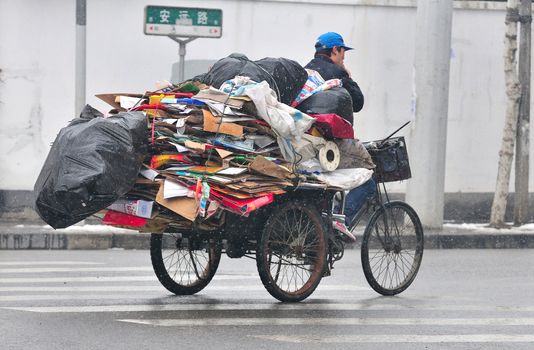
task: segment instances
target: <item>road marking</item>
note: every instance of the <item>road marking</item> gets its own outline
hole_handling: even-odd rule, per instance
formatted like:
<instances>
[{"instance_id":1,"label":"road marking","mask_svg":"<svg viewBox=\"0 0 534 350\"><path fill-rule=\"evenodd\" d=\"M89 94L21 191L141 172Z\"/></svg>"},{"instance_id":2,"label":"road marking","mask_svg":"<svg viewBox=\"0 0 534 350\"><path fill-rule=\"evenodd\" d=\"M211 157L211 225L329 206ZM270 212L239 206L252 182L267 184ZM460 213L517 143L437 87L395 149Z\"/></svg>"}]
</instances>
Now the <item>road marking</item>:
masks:
<instances>
[{"instance_id":1,"label":"road marking","mask_svg":"<svg viewBox=\"0 0 534 350\"><path fill-rule=\"evenodd\" d=\"M134 294L136 295L128 294L52 294L48 295L18 295L0 296L0 302L17 301L33 301L56 300L66 301L69 300L106 300L129 299L150 299L166 297L170 295L160 294L144 295Z\"/></svg>"},{"instance_id":2,"label":"road marking","mask_svg":"<svg viewBox=\"0 0 534 350\"><path fill-rule=\"evenodd\" d=\"M281 318L214 318L192 319L119 319L118 321L123 322L159 326L173 327L194 326L294 326L298 325L313 326L374 326L378 325L397 326L463 326L467 325L474 326L530 326L534 325L534 318Z\"/></svg>"},{"instance_id":3,"label":"road marking","mask_svg":"<svg viewBox=\"0 0 534 350\"><path fill-rule=\"evenodd\" d=\"M0 268L0 274L11 273L38 273L61 272L103 272L126 271L153 271L153 267L141 266L135 267L91 267L65 268L61 267L41 268Z\"/></svg>"},{"instance_id":4,"label":"road marking","mask_svg":"<svg viewBox=\"0 0 534 350\"><path fill-rule=\"evenodd\" d=\"M43 265L103 265L106 263L98 262L94 262L74 261L0 261L0 266L20 266Z\"/></svg>"},{"instance_id":5,"label":"road marking","mask_svg":"<svg viewBox=\"0 0 534 350\"><path fill-rule=\"evenodd\" d=\"M432 334L428 335L422 334L382 334L356 335L348 334L346 335L325 336L309 335L290 336L284 335L252 335L251 337L257 338L265 340L295 343L515 343L534 342L534 335L528 334Z\"/></svg>"},{"instance_id":6,"label":"road marking","mask_svg":"<svg viewBox=\"0 0 534 350\"><path fill-rule=\"evenodd\" d=\"M63 291L68 292L85 291L105 292L110 291L130 293L130 294L30 294L4 295L0 295L0 301L9 301L52 300L71 300L92 299L96 299L100 300L108 298L109 299L115 299L126 298L124 299L138 298L142 299L148 297L153 298L159 295L147 295L131 294L135 290L131 290L127 288L117 288L113 286L108 287L101 287L96 290L92 290L89 286L86 291L83 288L71 287L59 288L56 290L48 290L54 292L59 292ZM243 292L261 292L266 291L262 285L253 286L239 285L233 285L231 286L211 286L206 290L206 294L218 292L231 292L235 294L236 291ZM146 287L140 287L137 291L141 292L150 291L165 291L165 288L161 286L150 286ZM38 292L44 291L37 286L32 288L29 291ZM29 290L20 290L21 291L28 291ZM170 291L166 293L170 295Z\"/></svg>"},{"instance_id":7,"label":"road marking","mask_svg":"<svg viewBox=\"0 0 534 350\"><path fill-rule=\"evenodd\" d=\"M160 285L141 285L137 286L127 285L122 286L118 285L111 285L109 286L70 286L50 287L36 286L14 287L0 287L0 292L119 292L152 291L162 291L166 289ZM32 296L40 296L38 295L29 295Z\"/></svg>"},{"instance_id":8,"label":"road marking","mask_svg":"<svg viewBox=\"0 0 534 350\"><path fill-rule=\"evenodd\" d=\"M162 290L166 288L158 284L154 286L143 285L135 286L130 285L88 286L68 286L48 287L38 286L20 286L0 287L0 292L108 292L113 291L118 292L122 291L126 292L139 291ZM205 290L210 291L254 291L265 290L262 285L234 285L223 286L211 285ZM330 291L354 291L359 289L359 287L347 285L332 285L330 286L326 286L322 289ZM154 280L157 278L153 277L149 280Z\"/></svg>"},{"instance_id":9,"label":"road marking","mask_svg":"<svg viewBox=\"0 0 534 350\"><path fill-rule=\"evenodd\" d=\"M286 310L307 311L317 310L324 311L382 311L413 310L417 311L428 310L471 311L485 311L510 312L525 311L529 312L534 311L533 306L527 309L523 308L495 307L463 306L452 305L448 306L415 306L380 304L372 305L357 303L299 303L295 304L263 303L252 304L248 303L224 303L220 304L141 304L119 305L69 306L20 307L16 306L2 307L5 309L33 312L52 313L87 313L110 312L141 312L164 311L227 311L250 310L258 311L267 310L278 310L282 311ZM180 300L178 296L176 300ZM265 299L270 301L273 299Z\"/></svg>"},{"instance_id":10,"label":"road marking","mask_svg":"<svg viewBox=\"0 0 534 350\"><path fill-rule=\"evenodd\" d=\"M20 278L16 277L10 278L0 278L0 284L32 283L47 283L80 282L114 282L137 281L158 281L154 273L148 276L97 276L75 277L42 277ZM214 277L213 281L224 280L256 279L259 279L258 276L244 275L222 275L222 274Z\"/></svg>"}]
</instances>

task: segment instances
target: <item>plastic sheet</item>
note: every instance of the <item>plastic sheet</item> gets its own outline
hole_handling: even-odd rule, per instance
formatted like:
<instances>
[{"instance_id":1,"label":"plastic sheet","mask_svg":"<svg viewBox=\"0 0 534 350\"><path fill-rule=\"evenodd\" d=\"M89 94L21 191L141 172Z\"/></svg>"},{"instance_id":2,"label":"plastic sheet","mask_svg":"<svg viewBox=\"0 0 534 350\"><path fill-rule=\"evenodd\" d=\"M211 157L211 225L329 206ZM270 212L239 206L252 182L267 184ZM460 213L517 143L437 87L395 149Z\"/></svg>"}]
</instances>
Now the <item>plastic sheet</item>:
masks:
<instances>
[{"instance_id":1,"label":"plastic sheet","mask_svg":"<svg viewBox=\"0 0 534 350\"><path fill-rule=\"evenodd\" d=\"M102 114L87 105L79 117L61 130L53 144L34 187L35 202L36 210L43 220L54 228L64 228L82 220L111 204L121 196L127 193L134 185L146 151L147 129L146 117L140 112L126 112L103 119Z\"/></svg>"},{"instance_id":2,"label":"plastic sheet","mask_svg":"<svg viewBox=\"0 0 534 350\"><path fill-rule=\"evenodd\" d=\"M296 108L307 114L337 114L353 125L353 115L352 98L345 88L338 87L327 90L320 91L310 96L297 106Z\"/></svg>"},{"instance_id":3,"label":"plastic sheet","mask_svg":"<svg viewBox=\"0 0 534 350\"><path fill-rule=\"evenodd\" d=\"M238 76L246 76L257 82L266 81L269 85L276 93L279 101L288 105L295 99L305 83L308 79L308 75L305 69L295 61L284 58L266 58L256 61L251 61L244 55L235 53L216 62L210 70L200 78L203 83L219 88L225 82Z\"/></svg>"}]
</instances>

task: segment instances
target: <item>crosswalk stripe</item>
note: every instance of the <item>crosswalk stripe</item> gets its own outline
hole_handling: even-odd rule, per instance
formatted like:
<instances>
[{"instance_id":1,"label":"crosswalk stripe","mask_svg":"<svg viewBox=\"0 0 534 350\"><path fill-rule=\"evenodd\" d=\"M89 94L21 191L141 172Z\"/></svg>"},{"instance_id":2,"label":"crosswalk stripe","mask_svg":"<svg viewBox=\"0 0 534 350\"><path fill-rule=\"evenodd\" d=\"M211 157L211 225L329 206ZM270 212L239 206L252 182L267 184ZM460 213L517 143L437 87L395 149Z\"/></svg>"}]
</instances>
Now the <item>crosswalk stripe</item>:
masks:
<instances>
[{"instance_id":1,"label":"crosswalk stripe","mask_svg":"<svg viewBox=\"0 0 534 350\"><path fill-rule=\"evenodd\" d=\"M141 304L119 305L63 306L23 307L4 307L2 308L22 311L46 313L88 313L111 312L141 312L164 311L233 311L246 310L261 311L265 310L286 311L311 311L315 310L322 311L396 311L400 310L404 311L408 310L425 311L479 311L502 312L532 312L534 309L502 307L496 307L469 305L463 305L418 306L417 308L408 305L386 304L379 304L371 305L359 303L308 303L288 304L268 303L232 303L210 304ZM272 301L272 297L264 300Z\"/></svg>"},{"instance_id":2,"label":"crosswalk stripe","mask_svg":"<svg viewBox=\"0 0 534 350\"><path fill-rule=\"evenodd\" d=\"M139 286L131 285L124 286L118 285L111 285L109 286L88 286L50 287L36 286L14 287L0 287L0 292L73 292L128 292L157 291L166 290L162 285L137 285Z\"/></svg>"},{"instance_id":3,"label":"crosswalk stripe","mask_svg":"<svg viewBox=\"0 0 534 350\"><path fill-rule=\"evenodd\" d=\"M98 262L94 262L74 261L0 261L0 266L21 266L44 265L103 265L106 263Z\"/></svg>"},{"instance_id":4,"label":"crosswalk stripe","mask_svg":"<svg viewBox=\"0 0 534 350\"><path fill-rule=\"evenodd\" d=\"M39 268L0 268L0 274L15 273L38 273L61 272L108 272L121 271L125 272L134 271L153 271L153 267L141 266L135 266L133 267L81 267L73 268L61 267Z\"/></svg>"},{"instance_id":5,"label":"crosswalk stripe","mask_svg":"<svg viewBox=\"0 0 534 350\"><path fill-rule=\"evenodd\" d=\"M47 283L80 282L114 282L137 281L157 281L155 274L147 276L95 276L73 277L69 276L61 277L41 277L21 278L17 277L9 278L0 278L0 284L34 283ZM213 281L222 280L229 280L252 279L259 279L258 275L227 275L219 274L214 277Z\"/></svg>"},{"instance_id":6,"label":"crosswalk stripe","mask_svg":"<svg viewBox=\"0 0 534 350\"><path fill-rule=\"evenodd\" d=\"M52 294L46 295L16 295L0 296L0 302L17 301L32 301L55 300L59 300L63 301L70 300L106 300L129 299L144 299L149 297L154 299L155 295L154 294L150 295L128 294ZM161 291L162 289L157 290Z\"/></svg>"},{"instance_id":7,"label":"crosswalk stripe","mask_svg":"<svg viewBox=\"0 0 534 350\"><path fill-rule=\"evenodd\" d=\"M119 285L99 286L59 286L61 287L24 286L0 287L0 292L79 292L100 292L119 291L130 292L156 290L162 290L164 289L159 283L155 286L148 286L144 285L134 286L130 285L124 286ZM247 291L264 290L264 287L260 285L237 285L224 286L220 286L210 285L207 290L226 291ZM359 290L365 288L349 285L330 285L321 287L322 290L351 291ZM150 280L155 280L155 277Z\"/></svg>"},{"instance_id":8,"label":"crosswalk stripe","mask_svg":"<svg viewBox=\"0 0 534 350\"><path fill-rule=\"evenodd\" d=\"M0 284L34 283L52 283L75 282L110 282L141 281L157 281L157 277L153 274L149 276L98 276L76 277L43 277L21 278L16 277L14 278L0 278Z\"/></svg>"},{"instance_id":9,"label":"crosswalk stripe","mask_svg":"<svg viewBox=\"0 0 534 350\"><path fill-rule=\"evenodd\" d=\"M534 325L534 318L282 318L279 317L275 318L212 318L190 319L121 319L117 321L157 326L226 326L293 326L297 325L316 326L366 326L370 325L405 326L464 326L468 325L473 326L530 326Z\"/></svg>"},{"instance_id":10,"label":"crosswalk stripe","mask_svg":"<svg viewBox=\"0 0 534 350\"><path fill-rule=\"evenodd\" d=\"M530 334L369 334L367 335L346 334L342 335L327 336L307 335L300 335L296 336L284 335L252 335L251 337L257 338L265 340L295 343L326 343L330 344L335 343L517 343L534 342L534 335Z\"/></svg>"},{"instance_id":11,"label":"crosswalk stripe","mask_svg":"<svg viewBox=\"0 0 534 350\"><path fill-rule=\"evenodd\" d=\"M111 291L118 292L126 292L130 294L46 294L29 294L7 295L0 295L0 301L9 301L52 300L70 300L93 299L121 299L119 298L129 299L133 298L140 299L148 297L148 295L132 294L133 290L112 288L107 289L103 287L98 290L91 290L89 287L87 290L77 289L74 286L73 289L51 290L57 292L63 291L67 292L78 291L98 291L107 292ZM234 286L212 286L206 290L206 293L229 292L235 293L237 291L241 292L254 291L265 291L264 287L260 285L248 286L244 285ZM140 292L151 291L167 291L161 286L159 285L155 287L141 287L136 290ZM41 292L40 287L36 287L31 291L36 292ZM353 291L357 290L357 288L353 288L351 289L342 289ZM170 291L165 293L170 295ZM329 288L329 290L333 290L333 288ZM154 295L149 296L154 298Z\"/></svg>"}]
</instances>

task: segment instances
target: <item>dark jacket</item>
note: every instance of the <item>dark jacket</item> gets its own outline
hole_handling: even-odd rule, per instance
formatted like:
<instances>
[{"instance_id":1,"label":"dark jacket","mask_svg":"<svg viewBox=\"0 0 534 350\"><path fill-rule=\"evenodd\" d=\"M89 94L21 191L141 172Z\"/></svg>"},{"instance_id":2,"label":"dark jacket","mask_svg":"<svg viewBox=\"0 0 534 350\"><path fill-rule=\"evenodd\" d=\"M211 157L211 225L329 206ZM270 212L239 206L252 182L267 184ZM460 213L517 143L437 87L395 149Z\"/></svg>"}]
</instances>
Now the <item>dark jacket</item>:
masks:
<instances>
[{"instance_id":1,"label":"dark jacket","mask_svg":"<svg viewBox=\"0 0 534 350\"><path fill-rule=\"evenodd\" d=\"M364 102L364 97L357 83L350 78L345 70L332 62L332 61L328 56L322 55L318 55L308 63L305 68L317 71L325 80L336 79L341 79L343 86L349 93L351 95L354 112L358 112L363 108Z\"/></svg>"}]
</instances>

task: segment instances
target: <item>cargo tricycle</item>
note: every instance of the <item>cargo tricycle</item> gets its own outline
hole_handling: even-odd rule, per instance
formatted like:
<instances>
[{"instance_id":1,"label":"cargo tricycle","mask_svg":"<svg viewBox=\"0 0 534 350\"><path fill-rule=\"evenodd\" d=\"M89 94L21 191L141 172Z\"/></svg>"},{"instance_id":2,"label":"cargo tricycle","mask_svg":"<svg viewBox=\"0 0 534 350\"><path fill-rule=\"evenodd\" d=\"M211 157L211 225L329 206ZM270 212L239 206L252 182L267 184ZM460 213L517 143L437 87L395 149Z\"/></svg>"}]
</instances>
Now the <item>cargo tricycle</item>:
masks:
<instances>
[{"instance_id":1,"label":"cargo tricycle","mask_svg":"<svg viewBox=\"0 0 534 350\"><path fill-rule=\"evenodd\" d=\"M342 258L348 241L347 236L333 228L336 221L344 220L343 210L344 192L334 188L320 188L304 185L297 185L284 194L275 196L273 203L260 208L247 217L225 212L217 220L225 224L214 228L207 223L194 222L188 227L171 223L165 233L152 233L150 248L152 265L159 280L166 289L177 295L190 295L199 292L209 284L216 272L223 252L232 258L250 257L256 260L257 269L262 282L268 292L277 299L284 302L295 302L302 301L313 293L323 277L330 275L335 262ZM373 175L376 183L376 190L347 227L360 243L362 268L369 285L377 292L383 295L395 295L407 289L415 278L421 264L423 252L423 229L416 212L406 202L390 200L385 184L391 181L403 180L411 176L404 138L398 137L365 144L377 167Z\"/></svg>"}]
</instances>

